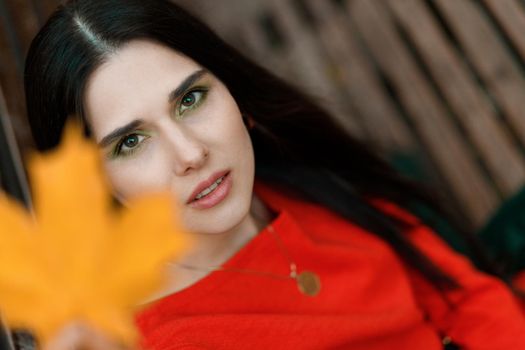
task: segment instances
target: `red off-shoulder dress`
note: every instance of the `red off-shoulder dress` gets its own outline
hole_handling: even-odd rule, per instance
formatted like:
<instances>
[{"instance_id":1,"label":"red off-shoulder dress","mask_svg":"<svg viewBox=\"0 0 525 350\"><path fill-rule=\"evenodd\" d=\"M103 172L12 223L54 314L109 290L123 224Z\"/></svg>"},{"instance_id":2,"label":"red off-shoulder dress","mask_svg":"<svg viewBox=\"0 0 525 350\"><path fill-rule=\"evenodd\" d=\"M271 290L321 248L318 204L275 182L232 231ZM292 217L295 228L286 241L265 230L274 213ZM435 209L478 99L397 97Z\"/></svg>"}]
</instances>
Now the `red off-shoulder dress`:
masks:
<instances>
[{"instance_id":1,"label":"red off-shoulder dress","mask_svg":"<svg viewBox=\"0 0 525 350\"><path fill-rule=\"evenodd\" d=\"M189 287L165 297L137 314L136 322L142 334L144 348L157 350L194 349L248 349L252 350L307 349L350 349L354 350L395 349L428 350L443 349L442 341L446 336L461 348L474 350L525 349L525 318L515 298L503 283L476 270L467 259L451 250L436 234L398 206L382 200L374 203L386 212L415 225L406 232L407 237L438 266L457 280L464 288L441 293L412 268L406 265L383 240L321 206L297 199L257 180L254 189L259 196L277 215L272 224L300 271L309 270L319 275L323 287L315 297L301 294L293 279L280 279L262 275L216 270ZM222 266L261 271L283 276L289 275L290 262L280 249L273 234L266 227L229 259Z\"/></svg>"}]
</instances>

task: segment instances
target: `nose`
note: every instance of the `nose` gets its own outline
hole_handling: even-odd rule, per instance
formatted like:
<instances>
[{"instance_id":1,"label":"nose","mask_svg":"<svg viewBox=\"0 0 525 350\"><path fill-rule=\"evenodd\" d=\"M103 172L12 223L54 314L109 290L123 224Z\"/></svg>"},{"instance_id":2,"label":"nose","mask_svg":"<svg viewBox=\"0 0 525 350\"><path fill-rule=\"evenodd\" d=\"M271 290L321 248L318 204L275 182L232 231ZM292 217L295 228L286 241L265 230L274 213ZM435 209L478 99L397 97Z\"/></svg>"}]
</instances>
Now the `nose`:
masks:
<instances>
[{"instance_id":1,"label":"nose","mask_svg":"<svg viewBox=\"0 0 525 350\"><path fill-rule=\"evenodd\" d=\"M191 132L178 128L171 130L170 135L167 137L168 141L168 150L174 174L178 176L182 176L187 175L193 171L202 167L209 156L209 149L199 140L192 135Z\"/></svg>"}]
</instances>

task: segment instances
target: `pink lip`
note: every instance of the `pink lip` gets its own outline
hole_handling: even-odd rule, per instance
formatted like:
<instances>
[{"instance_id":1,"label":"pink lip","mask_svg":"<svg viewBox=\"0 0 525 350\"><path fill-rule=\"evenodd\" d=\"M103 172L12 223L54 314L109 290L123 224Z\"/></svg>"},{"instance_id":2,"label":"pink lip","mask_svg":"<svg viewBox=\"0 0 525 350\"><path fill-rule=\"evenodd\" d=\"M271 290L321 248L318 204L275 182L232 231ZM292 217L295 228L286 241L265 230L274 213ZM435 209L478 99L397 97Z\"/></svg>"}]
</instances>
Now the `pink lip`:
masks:
<instances>
[{"instance_id":1,"label":"pink lip","mask_svg":"<svg viewBox=\"0 0 525 350\"><path fill-rule=\"evenodd\" d=\"M204 190L210 186L218 179L223 176L224 176L229 173L229 170L223 170L213 173L207 180L200 182L187 200L187 204L189 204L193 202L197 202L195 199L196 196ZM206 198L206 197L202 198L200 199L202 200ZM220 184L219 187L221 187Z\"/></svg>"},{"instance_id":2,"label":"pink lip","mask_svg":"<svg viewBox=\"0 0 525 350\"><path fill-rule=\"evenodd\" d=\"M198 200L189 203L189 206L196 209L206 209L211 208L217 205L223 201L228 195L231 189L233 180L231 173L227 173L224 177L222 182L210 193L204 197Z\"/></svg>"}]
</instances>

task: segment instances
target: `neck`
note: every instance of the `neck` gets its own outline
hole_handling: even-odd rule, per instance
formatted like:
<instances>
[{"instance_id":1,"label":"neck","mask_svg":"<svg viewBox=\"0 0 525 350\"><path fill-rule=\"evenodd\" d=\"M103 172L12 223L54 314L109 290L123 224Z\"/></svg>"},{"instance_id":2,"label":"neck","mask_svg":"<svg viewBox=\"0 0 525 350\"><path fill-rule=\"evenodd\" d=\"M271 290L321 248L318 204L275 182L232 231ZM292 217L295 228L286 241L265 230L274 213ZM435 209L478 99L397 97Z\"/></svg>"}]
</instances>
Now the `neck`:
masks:
<instances>
[{"instance_id":1,"label":"neck","mask_svg":"<svg viewBox=\"0 0 525 350\"><path fill-rule=\"evenodd\" d=\"M176 264L181 264L189 266L207 268L209 267L220 266L238 251L269 224L274 215L260 199L254 193L252 200L250 210L245 220L231 230L223 234L213 235L202 235L198 237L193 250L181 258L175 263L169 265L168 272L168 282L165 288L147 301L146 303L178 291L190 286L210 273L208 269L198 270L190 270L182 268Z\"/></svg>"},{"instance_id":2,"label":"neck","mask_svg":"<svg viewBox=\"0 0 525 350\"><path fill-rule=\"evenodd\" d=\"M208 267L211 266L219 266L234 254L252 239L269 224L273 216L271 212L261 200L254 194L252 198L250 210L245 218L237 225L228 231L220 234L209 235L205 234L197 234L193 250L180 258L177 262L184 265Z\"/></svg>"}]
</instances>

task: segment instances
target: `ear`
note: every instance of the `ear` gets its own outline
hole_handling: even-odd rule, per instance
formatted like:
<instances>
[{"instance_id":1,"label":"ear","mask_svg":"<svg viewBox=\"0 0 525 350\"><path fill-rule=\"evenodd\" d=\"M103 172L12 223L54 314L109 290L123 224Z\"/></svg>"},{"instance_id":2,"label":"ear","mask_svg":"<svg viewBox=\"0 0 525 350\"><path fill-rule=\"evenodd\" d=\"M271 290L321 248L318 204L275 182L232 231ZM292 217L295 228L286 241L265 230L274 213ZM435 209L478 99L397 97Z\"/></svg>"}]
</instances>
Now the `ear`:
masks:
<instances>
[{"instance_id":1,"label":"ear","mask_svg":"<svg viewBox=\"0 0 525 350\"><path fill-rule=\"evenodd\" d=\"M252 130L255 126L255 122L252 116L244 114L242 115L243 121L249 130Z\"/></svg>"}]
</instances>

